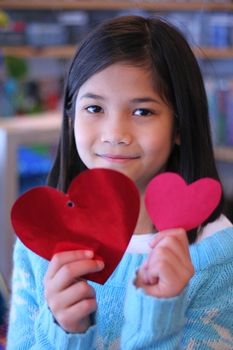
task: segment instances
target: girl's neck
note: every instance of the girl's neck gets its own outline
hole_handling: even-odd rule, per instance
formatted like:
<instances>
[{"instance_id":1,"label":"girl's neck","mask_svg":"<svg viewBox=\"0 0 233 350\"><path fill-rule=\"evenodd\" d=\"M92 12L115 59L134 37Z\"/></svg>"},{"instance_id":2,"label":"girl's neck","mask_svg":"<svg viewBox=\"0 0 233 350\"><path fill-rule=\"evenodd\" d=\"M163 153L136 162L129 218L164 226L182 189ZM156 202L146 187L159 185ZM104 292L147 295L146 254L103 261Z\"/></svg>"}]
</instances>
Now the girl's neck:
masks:
<instances>
[{"instance_id":1,"label":"girl's neck","mask_svg":"<svg viewBox=\"0 0 233 350\"><path fill-rule=\"evenodd\" d=\"M141 200L139 215L138 219L134 232L134 234L140 235L138 234L145 234L149 233L156 232L155 228L149 216L145 206L144 198L144 194L142 194L140 200L141 198Z\"/></svg>"}]
</instances>

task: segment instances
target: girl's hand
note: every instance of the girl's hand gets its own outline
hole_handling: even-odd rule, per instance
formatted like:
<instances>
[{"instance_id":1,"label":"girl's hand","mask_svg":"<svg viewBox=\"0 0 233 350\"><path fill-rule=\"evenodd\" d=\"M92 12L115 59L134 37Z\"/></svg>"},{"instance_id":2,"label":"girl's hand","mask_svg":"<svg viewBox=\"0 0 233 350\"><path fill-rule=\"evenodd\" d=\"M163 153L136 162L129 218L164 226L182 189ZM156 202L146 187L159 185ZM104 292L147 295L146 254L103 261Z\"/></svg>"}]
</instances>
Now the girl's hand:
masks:
<instances>
[{"instance_id":1,"label":"girl's hand","mask_svg":"<svg viewBox=\"0 0 233 350\"><path fill-rule=\"evenodd\" d=\"M95 294L95 290L84 280L81 277L86 274L101 271L104 267L104 263L93 259L94 254L90 251L68 251L55 254L50 263L44 279L45 295L48 305L58 324L66 331L72 333L83 333L90 327L90 314L94 312L97 307Z\"/></svg>"},{"instance_id":2,"label":"girl's hand","mask_svg":"<svg viewBox=\"0 0 233 350\"><path fill-rule=\"evenodd\" d=\"M135 283L136 286L145 290L146 294L160 298L166 298L178 296L188 283L194 273L194 268L192 264L189 252L189 244L185 230L181 229L172 229L158 232L150 245L152 249L147 259L139 269Z\"/></svg>"}]
</instances>

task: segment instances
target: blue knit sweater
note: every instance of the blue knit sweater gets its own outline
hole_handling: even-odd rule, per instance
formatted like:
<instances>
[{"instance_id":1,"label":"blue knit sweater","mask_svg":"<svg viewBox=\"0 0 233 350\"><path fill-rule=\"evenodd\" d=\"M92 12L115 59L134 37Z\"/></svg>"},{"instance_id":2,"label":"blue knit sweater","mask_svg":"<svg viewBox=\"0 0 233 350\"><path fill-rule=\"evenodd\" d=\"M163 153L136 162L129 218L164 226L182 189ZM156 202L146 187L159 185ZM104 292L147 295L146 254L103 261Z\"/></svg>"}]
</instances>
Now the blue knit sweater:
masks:
<instances>
[{"instance_id":1,"label":"blue knit sweater","mask_svg":"<svg viewBox=\"0 0 233 350\"><path fill-rule=\"evenodd\" d=\"M216 349L227 350L233 349L233 228L227 228L195 244L190 247L191 258L195 268L195 274L182 294L174 298L160 299L145 295L143 291L134 287L132 281L135 271L145 258L146 254L132 254L126 253L114 273L103 286L92 283L96 290L98 306L94 324L83 334L68 334L56 323L44 300L43 278L48 266L48 262L34 254L17 241L14 252L14 265L12 297L7 350L54 350L120 350L150 350L154 349L165 350L173 349L200 350Z\"/></svg>"}]
</instances>

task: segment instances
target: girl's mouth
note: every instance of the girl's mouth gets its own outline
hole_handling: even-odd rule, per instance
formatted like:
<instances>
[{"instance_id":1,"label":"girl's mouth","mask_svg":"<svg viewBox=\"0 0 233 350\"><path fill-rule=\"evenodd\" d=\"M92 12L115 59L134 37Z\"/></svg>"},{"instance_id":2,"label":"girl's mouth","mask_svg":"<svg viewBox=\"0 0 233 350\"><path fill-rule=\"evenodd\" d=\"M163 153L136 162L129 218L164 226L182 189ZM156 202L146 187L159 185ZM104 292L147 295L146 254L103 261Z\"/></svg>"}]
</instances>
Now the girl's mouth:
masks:
<instances>
[{"instance_id":1,"label":"girl's mouth","mask_svg":"<svg viewBox=\"0 0 233 350\"><path fill-rule=\"evenodd\" d=\"M134 160L139 158L139 156L124 155L118 154L96 154L100 157L105 160L109 162L118 163L123 163Z\"/></svg>"}]
</instances>

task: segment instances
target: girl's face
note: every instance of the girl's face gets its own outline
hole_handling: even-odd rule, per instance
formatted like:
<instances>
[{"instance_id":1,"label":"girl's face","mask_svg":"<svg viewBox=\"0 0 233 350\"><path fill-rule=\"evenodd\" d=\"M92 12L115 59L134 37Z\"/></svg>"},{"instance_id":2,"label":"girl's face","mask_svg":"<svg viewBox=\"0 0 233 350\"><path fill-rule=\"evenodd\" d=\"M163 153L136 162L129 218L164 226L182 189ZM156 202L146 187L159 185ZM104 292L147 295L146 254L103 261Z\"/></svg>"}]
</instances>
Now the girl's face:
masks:
<instances>
[{"instance_id":1,"label":"girl's face","mask_svg":"<svg viewBox=\"0 0 233 350\"><path fill-rule=\"evenodd\" d=\"M174 120L172 110L154 90L151 75L147 70L136 66L116 63L97 73L87 80L81 87L78 93L76 103L75 128L75 138L78 152L85 165L89 168L109 168L122 172L134 181L139 190L143 192L147 184L155 175L164 170L175 140L174 133Z\"/></svg>"}]
</instances>

